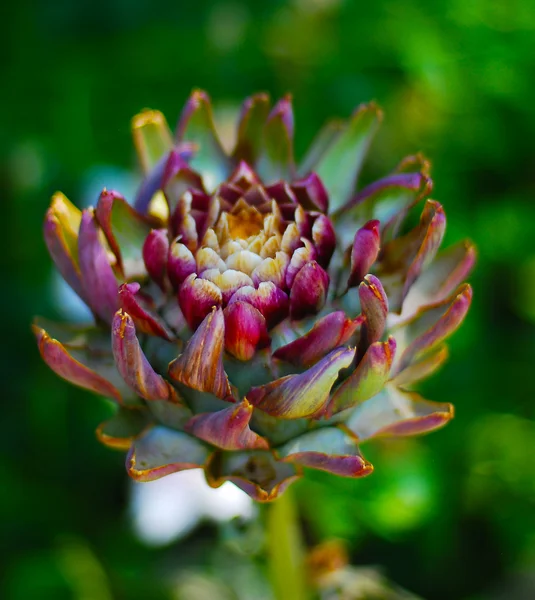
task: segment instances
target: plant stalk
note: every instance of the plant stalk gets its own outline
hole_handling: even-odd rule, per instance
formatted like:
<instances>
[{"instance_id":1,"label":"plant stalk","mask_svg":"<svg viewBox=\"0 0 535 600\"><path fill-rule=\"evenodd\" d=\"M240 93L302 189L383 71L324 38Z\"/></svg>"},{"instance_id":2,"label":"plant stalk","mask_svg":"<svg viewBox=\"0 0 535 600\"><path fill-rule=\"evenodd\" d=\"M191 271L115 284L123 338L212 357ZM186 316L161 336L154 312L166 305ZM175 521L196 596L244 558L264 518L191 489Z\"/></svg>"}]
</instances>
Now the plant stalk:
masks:
<instances>
[{"instance_id":1,"label":"plant stalk","mask_svg":"<svg viewBox=\"0 0 535 600\"><path fill-rule=\"evenodd\" d=\"M306 582L306 571L304 547L298 517L297 508L291 490L286 490L276 501L267 506L267 545L269 573L276 600L309 600L309 595Z\"/></svg>"}]
</instances>

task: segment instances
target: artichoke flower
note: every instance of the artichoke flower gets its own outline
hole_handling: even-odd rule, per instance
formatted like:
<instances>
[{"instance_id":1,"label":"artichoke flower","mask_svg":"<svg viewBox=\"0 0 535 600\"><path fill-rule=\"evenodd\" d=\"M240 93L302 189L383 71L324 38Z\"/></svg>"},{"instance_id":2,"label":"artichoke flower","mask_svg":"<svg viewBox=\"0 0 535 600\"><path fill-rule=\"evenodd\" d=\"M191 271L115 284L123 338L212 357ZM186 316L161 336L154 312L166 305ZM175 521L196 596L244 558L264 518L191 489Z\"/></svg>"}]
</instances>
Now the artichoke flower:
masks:
<instances>
[{"instance_id":1,"label":"artichoke flower","mask_svg":"<svg viewBox=\"0 0 535 600\"><path fill-rule=\"evenodd\" d=\"M145 176L131 204L118 192L104 189L94 207L80 211L60 192L54 196L43 225L46 245L60 273L93 312L94 325L69 327L38 319L33 326L40 352L48 367L67 381L111 399L116 405L115 415L96 429L98 440L110 447L127 451L126 470L136 481L149 481L184 469L203 468L212 487L229 480L259 501L272 501L308 467L347 477L370 475L373 469L358 446L377 437L422 434L443 426L454 416L451 404L427 401L413 390L415 384L436 370L448 356L444 342L460 325L471 303L471 287L463 282L475 262L475 249L467 240L439 252L446 224L443 206L428 197L432 187L428 162L420 155L405 158L393 172L356 192L356 179L383 114L374 103L360 106L347 122L330 122L319 134L300 165L295 165L293 151L294 124L290 97L284 97L271 108L267 95L259 94L245 100L237 126L235 147L226 153L215 130L209 97L196 90L187 101L173 136L161 112L146 110L133 119L133 140ZM417 205L424 205L418 225L410 229L408 213Z\"/></svg>"}]
</instances>

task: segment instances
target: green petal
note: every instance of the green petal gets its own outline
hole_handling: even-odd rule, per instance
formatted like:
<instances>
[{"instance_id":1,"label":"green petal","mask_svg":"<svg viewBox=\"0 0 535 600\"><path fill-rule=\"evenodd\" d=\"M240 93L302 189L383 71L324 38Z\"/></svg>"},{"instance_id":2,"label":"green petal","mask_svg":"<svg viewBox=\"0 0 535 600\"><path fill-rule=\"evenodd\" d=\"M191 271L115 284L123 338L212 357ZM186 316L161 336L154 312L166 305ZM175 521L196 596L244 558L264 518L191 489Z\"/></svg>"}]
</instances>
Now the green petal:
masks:
<instances>
[{"instance_id":1,"label":"green petal","mask_svg":"<svg viewBox=\"0 0 535 600\"><path fill-rule=\"evenodd\" d=\"M321 157L316 166L315 170L324 184L329 194L329 201L330 211L334 212L340 208L347 202L354 191L358 175L360 171L370 144L382 118L382 111L373 103L365 105L360 105L343 131Z\"/></svg>"},{"instance_id":2,"label":"green petal","mask_svg":"<svg viewBox=\"0 0 535 600\"><path fill-rule=\"evenodd\" d=\"M193 142L198 147L190 163L193 169L201 174L205 185L208 191L213 191L229 174L229 163L228 158L225 154L216 133L210 100L206 93L196 89L191 95L184 108L177 129L177 138L179 142Z\"/></svg>"},{"instance_id":3,"label":"green petal","mask_svg":"<svg viewBox=\"0 0 535 600\"><path fill-rule=\"evenodd\" d=\"M165 118L161 112L153 110L146 110L132 118L132 132L134 143L138 158L144 172L147 173L153 169L164 154L170 151L173 145L172 135Z\"/></svg>"},{"instance_id":4,"label":"green petal","mask_svg":"<svg viewBox=\"0 0 535 600\"><path fill-rule=\"evenodd\" d=\"M151 481L179 471L202 467L208 458L210 453L208 447L186 433L177 431L160 426L155 426L134 442L127 457L126 463L128 475L137 481Z\"/></svg>"},{"instance_id":5,"label":"green petal","mask_svg":"<svg viewBox=\"0 0 535 600\"><path fill-rule=\"evenodd\" d=\"M112 418L100 424L96 431L96 435L99 441L110 448L122 450L128 450L136 438L143 432L150 422L150 418L147 412L143 410L120 408Z\"/></svg>"}]
</instances>

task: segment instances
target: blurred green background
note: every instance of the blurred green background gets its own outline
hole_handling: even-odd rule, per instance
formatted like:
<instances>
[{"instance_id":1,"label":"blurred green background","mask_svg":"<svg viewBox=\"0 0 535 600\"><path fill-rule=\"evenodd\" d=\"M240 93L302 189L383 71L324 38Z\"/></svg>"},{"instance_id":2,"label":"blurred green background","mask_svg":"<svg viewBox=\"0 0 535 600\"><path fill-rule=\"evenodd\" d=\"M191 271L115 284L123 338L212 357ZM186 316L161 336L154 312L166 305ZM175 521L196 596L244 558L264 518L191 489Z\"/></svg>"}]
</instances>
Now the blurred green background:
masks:
<instances>
[{"instance_id":1,"label":"blurred green background","mask_svg":"<svg viewBox=\"0 0 535 600\"><path fill-rule=\"evenodd\" d=\"M60 381L41 362L29 328L34 313L61 319L65 314L40 229L51 194L59 188L76 203L95 201L99 185L124 179L135 164L129 130L130 118L143 107L160 108L173 124L193 86L210 92L220 120L226 122L244 95L265 89L274 97L293 92L296 115L297 149L299 156L328 115L347 116L358 103L374 98L385 108L386 120L373 146L365 177L389 172L403 156L421 150L433 160L434 197L445 205L449 221L446 243L469 236L479 245L473 308L464 326L451 342L451 359L441 372L422 387L426 397L456 403L457 418L446 429L426 438L365 448L376 468L374 476L357 482L316 475L295 487L309 544L333 537L345 539L354 565L379 565L396 583L429 600L535 598L535 31L535 6L532 0L408 0L365 2L345 0L227 1L21 0L5 4L2 36L3 126L0 150L4 213L2 267L3 294L2 431L0 438L1 531L0 598L17 599L195 598L177 591L176 576L183 568L234 579L248 558L223 559L213 549L216 539L230 548L236 535L253 535L205 524L176 543L151 548L135 536L127 510L129 491L121 455L98 445L93 431L109 410L104 402Z\"/></svg>"}]
</instances>

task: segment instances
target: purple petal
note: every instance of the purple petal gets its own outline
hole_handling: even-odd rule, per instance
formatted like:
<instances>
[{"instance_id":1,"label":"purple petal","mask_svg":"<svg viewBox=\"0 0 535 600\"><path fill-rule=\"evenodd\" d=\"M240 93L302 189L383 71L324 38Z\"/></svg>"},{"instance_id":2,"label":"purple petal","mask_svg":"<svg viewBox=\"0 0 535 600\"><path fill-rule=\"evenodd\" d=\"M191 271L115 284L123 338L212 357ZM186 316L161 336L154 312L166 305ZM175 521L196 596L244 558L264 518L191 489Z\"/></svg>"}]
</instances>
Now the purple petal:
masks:
<instances>
[{"instance_id":1,"label":"purple petal","mask_svg":"<svg viewBox=\"0 0 535 600\"><path fill-rule=\"evenodd\" d=\"M224 450L263 449L268 449L268 442L250 429L249 424L254 408L245 400L239 404L230 406L222 410L212 413L205 413L194 416L185 426L185 431L204 441Z\"/></svg>"},{"instance_id":2,"label":"purple petal","mask_svg":"<svg viewBox=\"0 0 535 600\"><path fill-rule=\"evenodd\" d=\"M91 209L83 210L78 241L78 255L85 296L93 312L105 322L110 323L118 307L118 299L117 295L118 287L117 281L109 261L108 255L101 242L94 214Z\"/></svg>"},{"instance_id":3,"label":"purple petal","mask_svg":"<svg viewBox=\"0 0 535 600\"><path fill-rule=\"evenodd\" d=\"M35 324L32 328L37 340L39 351L46 364L58 375L69 382L75 385L107 397L112 398L121 404L122 400L121 391L109 381L91 368L78 360L66 349L64 345L57 340L50 337L46 331Z\"/></svg>"},{"instance_id":4,"label":"purple petal","mask_svg":"<svg viewBox=\"0 0 535 600\"><path fill-rule=\"evenodd\" d=\"M211 451L203 443L183 432L177 431L161 426L155 426L139 438L135 440L127 456L126 462L127 472L132 479L142 482L152 481L178 471L202 467L208 458Z\"/></svg>"},{"instance_id":5,"label":"purple petal","mask_svg":"<svg viewBox=\"0 0 535 600\"><path fill-rule=\"evenodd\" d=\"M372 397L381 391L389 377L396 349L396 342L392 336L385 342L376 342L370 346L358 366L334 393L326 412L329 417L334 414L351 407Z\"/></svg>"},{"instance_id":6,"label":"purple petal","mask_svg":"<svg viewBox=\"0 0 535 600\"><path fill-rule=\"evenodd\" d=\"M261 282L257 288L250 286L244 286L237 290L232 296L229 301L229 305L237 301L247 302L257 309L265 317L269 330L273 327L288 315L289 301L287 294L284 292L272 282Z\"/></svg>"},{"instance_id":7,"label":"purple petal","mask_svg":"<svg viewBox=\"0 0 535 600\"><path fill-rule=\"evenodd\" d=\"M301 270L297 273L292 286L290 296L290 312L293 319L300 319L311 314L317 314L325 304L329 283L329 277L326 271L314 261L312 261L303 266Z\"/></svg>"},{"instance_id":8,"label":"purple petal","mask_svg":"<svg viewBox=\"0 0 535 600\"><path fill-rule=\"evenodd\" d=\"M443 426L453 418L454 413L452 404L431 402L424 399L418 394L404 391L389 384L381 393L357 406L346 422L346 426L362 441L381 436L408 436L427 433Z\"/></svg>"},{"instance_id":9,"label":"purple petal","mask_svg":"<svg viewBox=\"0 0 535 600\"><path fill-rule=\"evenodd\" d=\"M316 173L310 173L307 176L292 183L291 187L298 201L305 209L319 211L323 213L327 213L329 205L329 201L327 191L321 180Z\"/></svg>"},{"instance_id":10,"label":"purple petal","mask_svg":"<svg viewBox=\"0 0 535 600\"><path fill-rule=\"evenodd\" d=\"M351 253L351 272L348 281L348 288L358 286L375 262L379 254L380 246L379 221L375 220L371 220L356 232Z\"/></svg>"},{"instance_id":11,"label":"purple petal","mask_svg":"<svg viewBox=\"0 0 535 600\"><path fill-rule=\"evenodd\" d=\"M301 270L304 265L310 262L315 261L316 257L316 252L315 248L310 241L303 239L305 246L296 249L293 253L286 271L286 279L285 283L287 288L291 289L297 273Z\"/></svg>"},{"instance_id":12,"label":"purple petal","mask_svg":"<svg viewBox=\"0 0 535 600\"><path fill-rule=\"evenodd\" d=\"M142 250L143 260L148 273L152 280L154 280L164 292L166 288L166 283L167 266L169 250L169 237L166 229L153 229L146 238Z\"/></svg>"},{"instance_id":13,"label":"purple petal","mask_svg":"<svg viewBox=\"0 0 535 600\"><path fill-rule=\"evenodd\" d=\"M367 275L359 286L359 295L362 312L366 319L362 329L361 345L359 349L364 349L373 343L380 340L384 332L388 313L388 299L381 283L379 279L372 275Z\"/></svg>"},{"instance_id":14,"label":"purple petal","mask_svg":"<svg viewBox=\"0 0 535 600\"><path fill-rule=\"evenodd\" d=\"M170 281L174 289L179 289L180 286L188 277L196 272L196 263L194 255L187 246L179 242L179 237L171 243L169 248L167 268Z\"/></svg>"},{"instance_id":15,"label":"purple petal","mask_svg":"<svg viewBox=\"0 0 535 600\"><path fill-rule=\"evenodd\" d=\"M138 331L150 335L160 337L167 340L171 340L175 337L163 320L156 313L151 311L139 292L140 288L139 282L120 285L118 293L120 308L127 312L132 319Z\"/></svg>"},{"instance_id":16,"label":"purple petal","mask_svg":"<svg viewBox=\"0 0 535 600\"><path fill-rule=\"evenodd\" d=\"M330 353L315 365L303 373L296 375L289 375L262 386L253 388L247 395L248 399L254 406L267 413L282 419L294 419L306 417L319 416L323 411L330 398L330 390L337 379L340 371L350 365L355 353L355 349L345 348L338 348Z\"/></svg>"},{"instance_id":17,"label":"purple petal","mask_svg":"<svg viewBox=\"0 0 535 600\"><path fill-rule=\"evenodd\" d=\"M202 322L188 342L182 354L169 364L169 374L171 378L195 390L209 392L220 398L226 399L232 392L223 365L223 355L225 331L223 311L214 307Z\"/></svg>"},{"instance_id":18,"label":"purple petal","mask_svg":"<svg viewBox=\"0 0 535 600\"><path fill-rule=\"evenodd\" d=\"M317 262L324 268L328 267L336 246L336 232L330 219L325 215L319 215L314 222L312 229L312 239L316 248L317 254Z\"/></svg>"},{"instance_id":19,"label":"purple petal","mask_svg":"<svg viewBox=\"0 0 535 600\"><path fill-rule=\"evenodd\" d=\"M220 307L222 303L222 294L220 289L213 283L205 279L199 278L193 273L183 283L180 288L178 296L178 301L183 314L188 324L192 330L196 329L210 313L216 307Z\"/></svg>"},{"instance_id":20,"label":"purple petal","mask_svg":"<svg viewBox=\"0 0 535 600\"><path fill-rule=\"evenodd\" d=\"M255 500L261 502L269 502L274 500L283 493L286 488L301 476L301 472L293 465L276 461L270 452L257 450L259 451L218 453L212 456L206 469L207 482L213 487L218 487L226 481L231 481Z\"/></svg>"},{"instance_id":21,"label":"purple petal","mask_svg":"<svg viewBox=\"0 0 535 600\"><path fill-rule=\"evenodd\" d=\"M174 390L151 366L142 350L136 335L136 330L133 319L120 309L114 317L112 325L112 347L117 368L126 383L140 396L146 400L166 400L175 398Z\"/></svg>"},{"instance_id":22,"label":"purple petal","mask_svg":"<svg viewBox=\"0 0 535 600\"><path fill-rule=\"evenodd\" d=\"M277 449L277 454L283 462L289 462L303 466L329 472L339 476L350 477L361 477L373 473L373 466L363 458L354 439L342 430L334 427L328 427L305 433Z\"/></svg>"},{"instance_id":23,"label":"purple petal","mask_svg":"<svg viewBox=\"0 0 535 600\"><path fill-rule=\"evenodd\" d=\"M308 367L314 364L324 356L337 347L347 342L362 322L364 318L348 319L343 311L336 311L318 320L308 333L288 344L279 348L273 353L273 357L298 366Z\"/></svg>"},{"instance_id":24,"label":"purple petal","mask_svg":"<svg viewBox=\"0 0 535 600\"><path fill-rule=\"evenodd\" d=\"M231 354L242 361L250 360L254 355L257 348L263 347L269 344L269 338L265 320L261 313L249 303L240 301L236 301L228 305L223 312L225 319L225 349Z\"/></svg>"}]
</instances>

